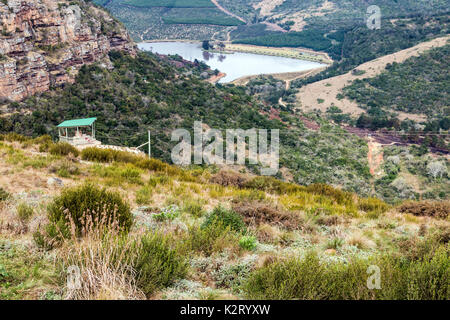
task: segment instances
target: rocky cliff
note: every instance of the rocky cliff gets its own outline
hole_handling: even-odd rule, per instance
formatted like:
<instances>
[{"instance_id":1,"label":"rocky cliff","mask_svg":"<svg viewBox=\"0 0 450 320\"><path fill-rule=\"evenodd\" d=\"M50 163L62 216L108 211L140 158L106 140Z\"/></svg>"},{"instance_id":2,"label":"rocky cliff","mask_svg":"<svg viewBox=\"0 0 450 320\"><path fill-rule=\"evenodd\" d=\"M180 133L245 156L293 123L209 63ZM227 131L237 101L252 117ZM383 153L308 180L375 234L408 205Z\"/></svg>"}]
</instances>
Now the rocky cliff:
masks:
<instances>
[{"instance_id":1,"label":"rocky cliff","mask_svg":"<svg viewBox=\"0 0 450 320\"><path fill-rule=\"evenodd\" d=\"M107 53L112 50L125 50L133 54L135 48L126 31L121 24L112 18L109 14L86 1L24 0L0 0L0 99L18 101L28 96L45 91L52 87L73 81L79 69L82 65L96 61L104 61L107 66L109 61Z\"/></svg>"}]
</instances>

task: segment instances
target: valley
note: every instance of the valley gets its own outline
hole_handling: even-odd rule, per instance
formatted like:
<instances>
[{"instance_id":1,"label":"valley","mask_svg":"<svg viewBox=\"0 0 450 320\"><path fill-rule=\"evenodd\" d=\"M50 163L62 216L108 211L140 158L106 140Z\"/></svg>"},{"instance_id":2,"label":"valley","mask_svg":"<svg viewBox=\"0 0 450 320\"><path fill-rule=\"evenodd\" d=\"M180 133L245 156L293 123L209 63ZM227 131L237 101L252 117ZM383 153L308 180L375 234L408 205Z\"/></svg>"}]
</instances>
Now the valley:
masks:
<instances>
[{"instance_id":1,"label":"valley","mask_svg":"<svg viewBox=\"0 0 450 320\"><path fill-rule=\"evenodd\" d=\"M380 29L370 30L365 23L367 2L351 0L28 0L0 0L0 300L148 300L152 312L162 307L168 318L177 318L177 301L162 305L158 300L236 300L244 306L247 300L285 300L298 311L306 300L450 300L450 142L449 1L378 0L382 14ZM374 267L382 275L375 289L369 282ZM270 175L263 168L268 159L277 165Z\"/></svg>"},{"instance_id":2,"label":"valley","mask_svg":"<svg viewBox=\"0 0 450 320\"><path fill-rule=\"evenodd\" d=\"M191 62L198 61L202 61L210 67L225 74L225 76L220 78L219 83L228 83L244 77L257 75L261 74L301 72L305 70L320 68L324 65L317 62L322 60L311 54L307 55L300 51L286 50L270 50L269 48L238 46L225 44L223 49L206 51L202 50L201 43L187 42L165 41L167 42L151 42L141 43L137 46L142 50L160 54L178 55Z\"/></svg>"}]
</instances>

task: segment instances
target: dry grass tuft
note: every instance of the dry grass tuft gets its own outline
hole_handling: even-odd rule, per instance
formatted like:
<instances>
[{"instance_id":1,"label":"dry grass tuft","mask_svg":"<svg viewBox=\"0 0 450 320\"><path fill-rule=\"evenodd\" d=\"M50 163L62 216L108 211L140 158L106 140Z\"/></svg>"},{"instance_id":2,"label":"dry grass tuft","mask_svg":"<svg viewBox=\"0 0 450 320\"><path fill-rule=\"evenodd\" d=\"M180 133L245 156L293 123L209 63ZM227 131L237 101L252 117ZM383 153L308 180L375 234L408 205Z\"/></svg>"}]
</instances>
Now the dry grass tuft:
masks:
<instances>
[{"instance_id":1,"label":"dry grass tuft","mask_svg":"<svg viewBox=\"0 0 450 320\"><path fill-rule=\"evenodd\" d=\"M266 224L262 224L256 229L257 237L260 242L267 243L275 243L279 242L281 236L281 232L275 227L269 224L265 223Z\"/></svg>"},{"instance_id":2,"label":"dry grass tuft","mask_svg":"<svg viewBox=\"0 0 450 320\"><path fill-rule=\"evenodd\" d=\"M79 287L64 285L63 290L65 299L84 300L128 300L145 299L145 295L138 288L136 284L136 271L129 267L132 263L130 256L126 254L130 249L132 242L119 243L119 240L113 236L108 235L106 239L98 233L93 233L88 236L78 241L74 244L68 242L59 250L59 257L62 259L60 268L62 274L68 273L69 267L74 266L78 267L80 271Z\"/></svg>"}]
</instances>

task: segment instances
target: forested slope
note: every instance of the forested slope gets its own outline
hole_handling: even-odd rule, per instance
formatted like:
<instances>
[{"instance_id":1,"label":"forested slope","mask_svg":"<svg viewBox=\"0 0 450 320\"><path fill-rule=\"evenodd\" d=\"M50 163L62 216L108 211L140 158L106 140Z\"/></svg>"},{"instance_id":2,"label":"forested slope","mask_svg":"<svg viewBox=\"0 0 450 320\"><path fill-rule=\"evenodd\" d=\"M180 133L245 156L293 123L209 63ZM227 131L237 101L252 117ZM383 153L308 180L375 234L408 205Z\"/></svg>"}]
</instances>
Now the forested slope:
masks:
<instances>
[{"instance_id":1,"label":"forested slope","mask_svg":"<svg viewBox=\"0 0 450 320\"><path fill-rule=\"evenodd\" d=\"M391 111L400 111L410 113L423 113L428 115L430 119L436 119L443 120L443 124L448 123L441 129L448 130L449 117L450 111L449 107L450 95L450 72L449 68L450 54L450 44L440 48L436 48L417 57L413 57L402 63L396 63L388 64L385 71L381 74L375 77L361 80L356 80L349 86L344 89L344 93L351 99L355 100L361 106L365 108L379 108Z\"/></svg>"}]
</instances>

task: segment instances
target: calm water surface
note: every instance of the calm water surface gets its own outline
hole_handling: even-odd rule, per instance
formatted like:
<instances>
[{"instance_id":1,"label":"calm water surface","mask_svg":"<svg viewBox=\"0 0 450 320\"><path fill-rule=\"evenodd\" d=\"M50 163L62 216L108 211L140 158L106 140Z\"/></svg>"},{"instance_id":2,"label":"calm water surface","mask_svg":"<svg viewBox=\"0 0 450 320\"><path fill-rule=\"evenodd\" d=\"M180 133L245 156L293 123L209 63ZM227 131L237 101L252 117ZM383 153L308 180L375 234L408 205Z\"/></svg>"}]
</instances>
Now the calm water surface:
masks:
<instances>
[{"instance_id":1,"label":"calm water surface","mask_svg":"<svg viewBox=\"0 0 450 320\"><path fill-rule=\"evenodd\" d=\"M302 60L280 57L237 52L233 54L211 53L203 51L201 47L201 43L175 42L154 42L150 43L139 43L139 49L167 55L172 55L177 54L190 61L198 60L204 62L213 69L217 69L228 75L220 80L221 84L233 81L244 76L265 74L291 72L295 72L309 70L323 66L323 64Z\"/></svg>"}]
</instances>

